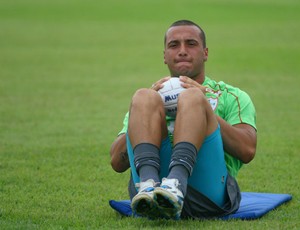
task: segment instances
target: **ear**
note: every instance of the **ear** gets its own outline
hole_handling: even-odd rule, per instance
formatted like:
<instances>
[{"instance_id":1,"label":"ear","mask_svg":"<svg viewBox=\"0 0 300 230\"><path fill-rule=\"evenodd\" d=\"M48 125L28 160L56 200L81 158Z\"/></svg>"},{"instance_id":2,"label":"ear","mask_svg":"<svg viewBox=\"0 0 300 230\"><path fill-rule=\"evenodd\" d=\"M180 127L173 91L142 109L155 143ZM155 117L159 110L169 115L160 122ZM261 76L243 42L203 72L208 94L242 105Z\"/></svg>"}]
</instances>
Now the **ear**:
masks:
<instances>
[{"instance_id":1,"label":"ear","mask_svg":"<svg viewBox=\"0 0 300 230\"><path fill-rule=\"evenodd\" d=\"M204 48L204 60L207 61L208 59L208 48Z\"/></svg>"},{"instance_id":2,"label":"ear","mask_svg":"<svg viewBox=\"0 0 300 230\"><path fill-rule=\"evenodd\" d=\"M164 64L167 64L165 56L165 50L163 51L164 57Z\"/></svg>"}]
</instances>

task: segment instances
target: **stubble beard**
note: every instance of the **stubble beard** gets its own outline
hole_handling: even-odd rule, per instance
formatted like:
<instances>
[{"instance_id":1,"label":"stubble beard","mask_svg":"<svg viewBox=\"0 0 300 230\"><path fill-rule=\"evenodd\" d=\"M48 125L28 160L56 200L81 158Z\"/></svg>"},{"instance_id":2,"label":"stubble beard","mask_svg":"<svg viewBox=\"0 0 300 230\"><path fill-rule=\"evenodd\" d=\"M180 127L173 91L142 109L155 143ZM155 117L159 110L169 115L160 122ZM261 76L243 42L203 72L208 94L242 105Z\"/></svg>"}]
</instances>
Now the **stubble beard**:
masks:
<instances>
[{"instance_id":1,"label":"stubble beard","mask_svg":"<svg viewBox=\"0 0 300 230\"><path fill-rule=\"evenodd\" d=\"M180 70L171 72L171 75L177 77L182 76L186 76L192 79L195 79L198 75L194 73L189 69L183 69L185 70Z\"/></svg>"}]
</instances>

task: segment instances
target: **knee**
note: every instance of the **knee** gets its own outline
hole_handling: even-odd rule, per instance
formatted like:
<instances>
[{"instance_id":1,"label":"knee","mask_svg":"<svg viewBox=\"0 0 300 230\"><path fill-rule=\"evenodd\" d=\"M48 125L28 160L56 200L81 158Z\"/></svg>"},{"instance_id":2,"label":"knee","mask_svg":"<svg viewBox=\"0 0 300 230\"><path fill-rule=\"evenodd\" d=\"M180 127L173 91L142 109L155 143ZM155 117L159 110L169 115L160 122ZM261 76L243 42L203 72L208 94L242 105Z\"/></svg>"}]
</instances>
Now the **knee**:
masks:
<instances>
[{"instance_id":1,"label":"knee","mask_svg":"<svg viewBox=\"0 0 300 230\"><path fill-rule=\"evenodd\" d=\"M202 92L202 91L196 88L189 88L189 89L182 91L178 98L178 107L185 106L192 108L195 106L200 106L207 105L208 102L205 96Z\"/></svg>"},{"instance_id":2,"label":"knee","mask_svg":"<svg viewBox=\"0 0 300 230\"><path fill-rule=\"evenodd\" d=\"M142 107L140 106L146 107L149 109L153 108L162 107L163 105L160 95L155 91L150 89L144 88L143 88L136 91L132 98L131 105L131 107Z\"/></svg>"}]
</instances>

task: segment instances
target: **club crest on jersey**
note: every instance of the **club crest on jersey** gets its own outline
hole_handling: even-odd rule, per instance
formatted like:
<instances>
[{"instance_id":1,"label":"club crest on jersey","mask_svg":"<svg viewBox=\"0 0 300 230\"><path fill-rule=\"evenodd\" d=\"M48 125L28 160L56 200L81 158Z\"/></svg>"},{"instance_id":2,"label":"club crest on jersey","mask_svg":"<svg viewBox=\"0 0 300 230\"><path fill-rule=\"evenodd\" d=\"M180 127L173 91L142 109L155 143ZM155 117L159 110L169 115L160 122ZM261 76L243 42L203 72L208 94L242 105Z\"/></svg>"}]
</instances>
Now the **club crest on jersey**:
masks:
<instances>
[{"instance_id":1,"label":"club crest on jersey","mask_svg":"<svg viewBox=\"0 0 300 230\"><path fill-rule=\"evenodd\" d=\"M216 110L218 103L218 98L208 98L208 102L209 102L214 112Z\"/></svg>"}]
</instances>

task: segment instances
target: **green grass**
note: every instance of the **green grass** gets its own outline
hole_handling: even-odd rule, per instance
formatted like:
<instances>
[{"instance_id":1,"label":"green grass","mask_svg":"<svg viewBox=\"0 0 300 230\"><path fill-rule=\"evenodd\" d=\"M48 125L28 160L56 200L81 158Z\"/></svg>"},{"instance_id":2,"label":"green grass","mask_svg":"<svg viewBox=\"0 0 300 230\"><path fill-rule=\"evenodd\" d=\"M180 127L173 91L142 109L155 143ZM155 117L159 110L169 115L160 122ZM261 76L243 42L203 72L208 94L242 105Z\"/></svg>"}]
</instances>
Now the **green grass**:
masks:
<instances>
[{"instance_id":1,"label":"green grass","mask_svg":"<svg viewBox=\"0 0 300 230\"><path fill-rule=\"evenodd\" d=\"M300 190L299 186L300 150L299 108L300 38L300 3L296 0L250 0L246 1L228 0L147 1L128 0L94 1L57 1L18 0L14 1L2 1L0 5L0 229L149 229L256 229L299 229ZM207 75L237 86L249 92L257 108L258 144L257 155L253 162L242 169L238 178L242 191L288 193L293 195L293 200L258 220L252 221L150 221L142 219L120 218L108 205L109 199L127 199L127 183L129 172L117 174L110 167L109 147L122 125L123 117L128 108L131 96L136 89L149 86L157 79L169 73L163 63L163 36L166 29L173 21L184 18L190 19L199 23L206 30L210 55L207 65Z\"/></svg>"}]
</instances>

